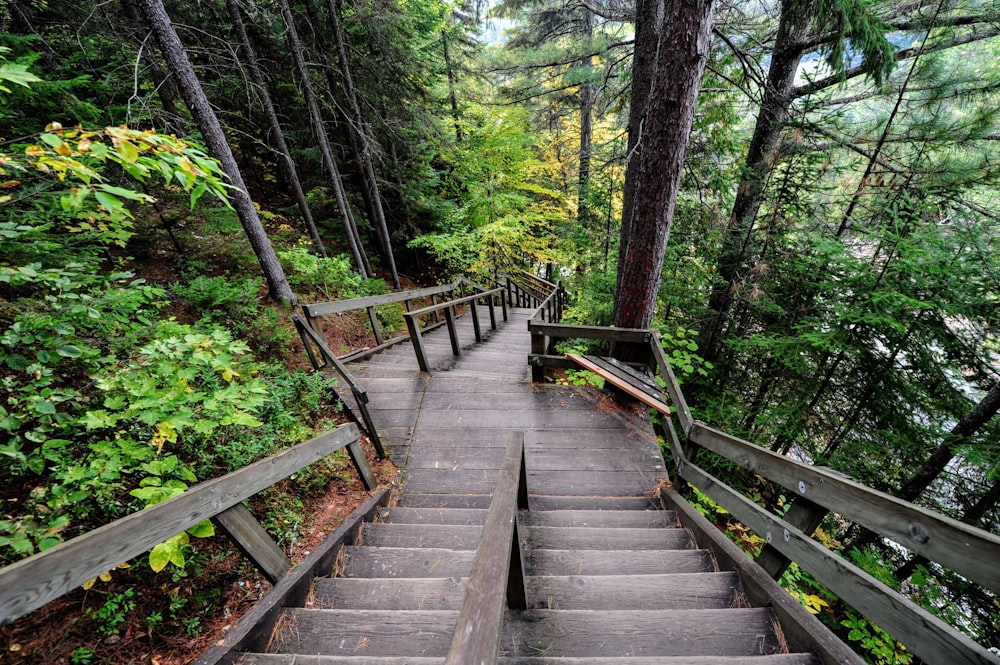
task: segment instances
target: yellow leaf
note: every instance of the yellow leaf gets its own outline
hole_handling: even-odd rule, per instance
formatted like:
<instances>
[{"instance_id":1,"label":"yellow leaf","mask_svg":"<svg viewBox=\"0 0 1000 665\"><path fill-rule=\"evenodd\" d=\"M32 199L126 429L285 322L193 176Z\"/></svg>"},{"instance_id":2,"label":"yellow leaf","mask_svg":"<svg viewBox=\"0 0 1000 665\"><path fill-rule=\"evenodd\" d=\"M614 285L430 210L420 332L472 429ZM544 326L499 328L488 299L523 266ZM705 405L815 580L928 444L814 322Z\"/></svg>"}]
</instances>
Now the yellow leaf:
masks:
<instances>
[{"instance_id":1,"label":"yellow leaf","mask_svg":"<svg viewBox=\"0 0 1000 665\"><path fill-rule=\"evenodd\" d=\"M62 131L63 127L59 122L54 121L46 125L45 130L47 132L58 132Z\"/></svg>"},{"instance_id":2,"label":"yellow leaf","mask_svg":"<svg viewBox=\"0 0 1000 665\"><path fill-rule=\"evenodd\" d=\"M104 582L110 582L112 578L111 572L107 571L99 575L99 579Z\"/></svg>"},{"instance_id":3,"label":"yellow leaf","mask_svg":"<svg viewBox=\"0 0 1000 665\"><path fill-rule=\"evenodd\" d=\"M41 147L37 145L30 145L25 148L25 156L37 158L45 155L46 151Z\"/></svg>"},{"instance_id":4,"label":"yellow leaf","mask_svg":"<svg viewBox=\"0 0 1000 665\"><path fill-rule=\"evenodd\" d=\"M139 156L139 152L136 146L130 142L125 140L121 140L118 145L119 153L123 160L127 163L135 163Z\"/></svg>"},{"instance_id":5,"label":"yellow leaf","mask_svg":"<svg viewBox=\"0 0 1000 665\"><path fill-rule=\"evenodd\" d=\"M88 580L82 585L83 590L88 590L92 588L96 582L98 578L92 578Z\"/></svg>"}]
</instances>

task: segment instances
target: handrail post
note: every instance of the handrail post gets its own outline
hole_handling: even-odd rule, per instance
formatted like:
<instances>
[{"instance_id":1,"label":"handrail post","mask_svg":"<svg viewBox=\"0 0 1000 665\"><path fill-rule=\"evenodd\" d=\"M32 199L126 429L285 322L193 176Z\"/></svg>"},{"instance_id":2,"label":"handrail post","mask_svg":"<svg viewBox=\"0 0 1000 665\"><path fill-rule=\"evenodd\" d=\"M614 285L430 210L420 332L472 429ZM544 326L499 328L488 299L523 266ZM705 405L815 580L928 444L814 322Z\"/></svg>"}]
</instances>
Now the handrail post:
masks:
<instances>
[{"instance_id":1,"label":"handrail post","mask_svg":"<svg viewBox=\"0 0 1000 665\"><path fill-rule=\"evenodd\" d=\"M802 496L797 496L792 499L790 507L784 515L784 519L810 537L821 524L828 511L819 505ZM790 559L770 544L765 544L755 561L774 579L778 580L791 563Z\"/></svg>"},{"instance_id":2,"label":"handrail post","mask_svg":"<svg viewBox=\"0 0 1000 665\"><path fill-rule=\"evenodd\" d=\"M496 314L495 310L494 295L487 295L487 303L490 321L491 329L495 331L497 328Z\"/></svg>"},{"instance_id":3,"label":"handrail post","mask_svg":"<svg viewBox=\"0 0 1000 665\"><path fill-rule=\"evenodd\" d=\"M377 315L373 307L367 307L366 309L368 316L377 345L382 344L384 340L382 331L377 319Z\"/></svg>"},{"instance_id":4,"label":"handrail post","mask_svg":"<svg viewBox=\"0 0 1000 665\"><path fill-rule=\"evenodd\" d=\"M423 342L419 324L413 314L407 313L404 316L420 370L424 372L430 372L426 351Z\"/></svg>"},{"instance_id":5,"label":"handrail post","mask_svg":"<svg viewBox=\"0 0 1000 665\"><path fill-rule=\"evenodd\" d=\"M440 314L438 310L434 310L433 314L435 323L440 323ZM437 305L437 297L435 293L430 296L431 305L433 306Z\"/></svg>"},{"instance_id":6,"label":"handrail post","mask_svg":"<svg viewBox=\"0 0 1000 665\"><path fill-rule=\"evenodd\" d=\"M352 386L352 393L365 426L369 438L375 448L377 454L379 459L386 459L387 457L384 447L376 428L367 406L369 399L367 393L359 389Z\"/></svg>"},{"instance_id":7,"label":"handrail post","mask_svg":"<svg viewBox=\"0 0 1000 665\"><path fill-rule=\"evenodd\" d=\"M474 330L475 341L481 344L483 340L481 326L478 312L477 299L473 298L469 302L471 313Z\"/></svg>"},{"instance_id":8,"label":"handrail post","mask_svg":"<svg viewBox=\"0 0 1000 665\"><path fill-rule=\"evenodd\" d=\"M455 322L455 315L453 307L449 307L444 310L446 322L453 353L456 357L461 355L461 349L457 333Z\"/></svg>"},{"instance_id":9,"label":"handrail post","mask_svg":"<svg viewBox=\"0 0 1000 665\"><path fill-rule=\"evenodd\" d=\"M502 312L502 316L504 322L508 321L507 301L509 297L509 294L502 291L500 293L500 301Z\"/></svg>"},{"instance_id":10,"label":"handrail post","mask_svg":"<svg viewBox=\"0 0 1000 665\"><path fill-rule=\"evenodd\" d=\"M545 335L534 331L531 331L531 354L545 354L547 345ZM532 365L532 383L540 383L544 382L545 370L544 366L540 365Z\"/></svg>"}]
</instances>

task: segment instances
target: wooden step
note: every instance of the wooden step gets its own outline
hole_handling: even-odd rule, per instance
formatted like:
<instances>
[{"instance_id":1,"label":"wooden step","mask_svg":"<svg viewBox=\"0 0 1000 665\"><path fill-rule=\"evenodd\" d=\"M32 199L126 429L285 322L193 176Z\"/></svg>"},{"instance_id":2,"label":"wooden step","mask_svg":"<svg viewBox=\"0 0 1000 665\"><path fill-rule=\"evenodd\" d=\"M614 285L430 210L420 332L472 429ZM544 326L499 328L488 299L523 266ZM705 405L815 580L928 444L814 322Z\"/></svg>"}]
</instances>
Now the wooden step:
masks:
<instances>
[{"instance_id":1,"label":"wooden step","mask_svg":"<svg viewBox=\"0 0 1000 665\"><path fill-rule=\"evenodd\" d=\"M546 495L530 494L529 503L532 511L591 510L603 511L608 510L617 511L622 510L661 511L663 507L659 497L643 496L600 496Z\"/></svg>"},{"instance_id":2,"label":"wooden step","mask_svg":"<svg viewBox=\"0 0 1000 665\"><path fill-rule=\"evenodd\" d=\"M582 610L531 610L511 615L502 632L501 649L512 655L533 656L548 654L570 657L598 657L734 656L778 653L782 649L773 629L774 614L766 608L743 609L586 611Z\"/></svg>"},{"instance_id":3,"label":"wooden step","mask_svg":"<svg viewBox=\"0 0 1000 665\"><path fill-rule=\"evenodd\" d=\"M273 653L306 654L311 658L317 655L374 656L446 656L459 612L447 610L402 611L381 610L353 610L286 608L279 617L269 648Z\"/></svg>"},{"instance_id":4,"label":"wooden step","mask_svg":"<svg viewBox=\"0 0 1000 665\"><path fill-rule=\"evenodd\" d=\"M569 658L549 657L513 657L501 656L498 660L498 665L820 665L820 661L812 654L772 654L768 655L724 656L641 657L637 658L573 657ZM309 656L307 660L299 656L284 654L267 654L243 653L235 665L443 665L444 657L388 656L384 657L362 656Z\"/></svg>"},{"instance_id":5,"label":"wooden step","mask_svg":"<svg viewBox=\"0 0 1000 665\"><path fill-rule=\"evenodd\" d=\"M380 509L378 515L378 520L383 523L402 524L442 524L482 526L488 509L472 509L437 507L430 508L394 506Z\"/></svg>"},{"instance_id":6,"label":"wooden step","mask_svg":"<svg viewBox=\"0 0 1000 665\"><path fill-rule=\"evenodd\" d=\"M457 550L476 550L480 543L482 526L450 525L394 524L377 523L364 523L361 533L361 544L373 547L439 548Z\"/></svg>"},{"instance_id":7,"label":"wooden step","mask_svg":"<svg viewBox=\"0 0 1000 665\"><path fill-rule=\"evenodd\" d=\"M399 577L426 578L433 577L466 577L470 573L475 551L467 550L405 548L385 547L350 546L343 548L344 559L337 569L336 574L345 577L361 577L376 578Z\"/></svg>"},{"instance_id":8,"label":"wooden step","mask_svg":"<svg viewBox=\"0 0 1000 665\"><path fill-rule=\"evenodd\" d=\"M455 508L488 509L491 501L491 494L448 494L426 493L404 491L398 495L395 505L401 507L424 508L428 507Z\"/></svg>"},{"instance_id":9,"label":"wooden step","mask_svg":"<svg viewBox=\"0 0 1000 665\"><path fill-rule=\"evenodd\" d=\"M739 578L735 573L704 572L656 575L532 576L527 577L529 606L536 609L569 610L619 610L720 609L734 607L741 599Z\"/></svg>"},{"instance_id":10,"label":"wooden step","mask_svg":"<svg viewBox=\"0 0 1000 665\"><path fill-rule=\"evenodd\" d=\"M532 549L525 552L527 574L536 576L551 575L628 575L715 572L713 560L706 550L568 550Z\"/></svg>"},{"instance_id":11,"label":"wooden step","mask_svg":"<svg viewBox=\"0 0 1000 665\"><path fill-rule=\"evenodd\" d=\"M640 528L606 528L537 526L539 527L527 527L521 535L522 541L527 548L538 549L570 549L619 551L626 548L630 550L682 550L694 548L694 544L691 534L683 528L664 528L660 529Z\"/></svg>"},{"instance_id":12,"label":"wooden step","mask_svg":"<svg viewBox=\"0 0 1000 665\"><path fill-rule=\"evenodd\" d=\"M312 604L308 606L315 609L358 609L425 610L456 610L460 607L466 586L466 578L427 578L423 579L405 578L318 578L313 581Z\"/></svg>"},{"instance_id":13,"label":"wooden step","mask_svg":"<svg viewBox=\"0 0 1000 665\"><path fill-rule=\"evenodd\" d=\"M578 527L601 528L663 528L679 526L675 511L633 510L535 510L519 513L522 524L531 527Z\"/></svg>"}]
</instances>

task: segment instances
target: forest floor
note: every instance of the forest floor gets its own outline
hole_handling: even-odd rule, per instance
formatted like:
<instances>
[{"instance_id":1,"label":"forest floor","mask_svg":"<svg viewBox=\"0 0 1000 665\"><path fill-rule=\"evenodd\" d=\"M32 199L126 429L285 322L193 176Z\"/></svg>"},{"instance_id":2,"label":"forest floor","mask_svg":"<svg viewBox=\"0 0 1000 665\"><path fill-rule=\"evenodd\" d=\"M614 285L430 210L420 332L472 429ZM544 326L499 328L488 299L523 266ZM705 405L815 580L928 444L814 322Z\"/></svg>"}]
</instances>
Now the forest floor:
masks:
<instances>
[{"instance_id":1,"label":"forest floor","mask_svg":"<svg viewBox=\"0 0 1000 665\"><path fill-rule=\"evenodd\" d=\"M95 582L91 588L74 590L0 630L0 664L7 665L184 665L191 662L224 634L270 587L269 583L223 534L196 541L198 546L188 552L187 566L154 573L145 564L117 569ZM370 495L363 487L343 449L289 479L258 494L250 502L251 511L259 516L294 564L300 562ZM335 353L372 346L371 334L359 317L343 316L324 327L329 343ZM153 284L167 284L181 278L177 269L181 260L167 252L154 252L151 258L138 264L138 275ZM284 356L266 359L291 368L309 368L309 362L287 311L282 312L279 325L288 327L292 341ZM376 452L366 437L362 443L380 485L396 481L397 469L390 461L373 462ZM325 425L348 422L331 402L326 407ZM170 307L162 315L183 318L183 313ZM4 492L31 492L30 483ZM403 288L415 286L408 279Z\"/></svg>"}]
</instances>

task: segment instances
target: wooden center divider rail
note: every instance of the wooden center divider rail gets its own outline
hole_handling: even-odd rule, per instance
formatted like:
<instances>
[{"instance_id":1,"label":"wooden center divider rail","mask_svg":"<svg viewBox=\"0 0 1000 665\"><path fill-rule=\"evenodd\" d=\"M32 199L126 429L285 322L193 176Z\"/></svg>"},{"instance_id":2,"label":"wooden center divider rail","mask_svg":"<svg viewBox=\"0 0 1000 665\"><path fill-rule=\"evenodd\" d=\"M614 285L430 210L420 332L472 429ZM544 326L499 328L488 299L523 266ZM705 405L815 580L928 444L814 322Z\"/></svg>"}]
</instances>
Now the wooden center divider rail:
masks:
<instances>
[{"instance_id":1,"label":"wooden center divider rail","mask_svg":"<svg viewBox=\"0 0 1000 665\"><path fill-rule=\"evenodd\" d=\"M443 310L453 353L456 357L461 355L461 347L455 322L455 306L468 303L470 309L476 342L480 344L483 340L481 324L479 319L478 302L485 298L489 313L491 329L496 331L497 327L494 299L499 296L504 321L508 320L507 306L504 289L499 287L491 290L482 290L471 295L432 305L408 312L404 315L409 333L409 338L414 349L420 370L429 373L431 370L423 342L422 333L418 317L431 313L435 314Z\"/></svg>"},{"instance_id":2,"label":"wooden center divider rail","mask_svg":"<svg viewBox=\"0 0 1000 665\"><path fill-rule=\"evenodd\" d=\"M541 382L544 377L544 367L531 361L532 356L552 354L554 350L555 338L547 335L543 326L539 327L546 323L557 323L561 320L567 300L567 293L561 282L552 286L552 290L540 303L528 323L531 334L531 353L529 357L529 363L532 367L532 382ZM545 282L539 278L533 278L541 282Z\"/></svg>"},{"instance_id":3,"label":"wooden center divider rail","mask_svg":"<svg viewBox=\"0 0 1000 665\"><path fill-rule=\"evenodd\" d=\"M200 483L171 498L0 569L0 627L79 587L89 580L138 556L171 537L207 519L213 518L273 583L291 567L291 563L242 503L246 499L340 449L347 449L366 489L372 491L376 483L359 443L361 434L355 424L347 424L222 477Z\"/></svg>"},{"instance_id":4,"label":"wooden center divider rail","mask_svg":"<svg viewBox=\"0 0 1000 665\"><path fill-rule=\"evenodd\" d=\"M675 417L685 438L682 442L669 418L664 430L679 477L698 488L767 541L757 563L777 580L790 562L795 562L836 595L897 639L919 658L928 663L969 664L1000 663L1000 657L810 537L826 515L832 513L867 528L993 592L1000 594L1000 536L864 486L833 470L795 461L713 428L693 418L663 350L657 330L555 325L534 319L528 323L533 339L551 340L576 338L648 345L646 368L652 376L662 378L672 408L660 410ZM698 455L708 452L721 456L784 488L795 497L785 517L773 514L695 464ZM533 343L529 360L535 381L543 381L545 367L577 367L573 361L549 353L546 345ZM676 493L668 489L660 493L668 504L676 504Z\"/></svg>"},{"instance_id":5,"label":"wooden center divider rail","mask_svg":"<svg viewBox=\"0 0 1000 665\"><path fill-rule=\"evenodd\" d=\"M495 665L498 660L504 604L515 610L527 610L527 593L525 583L525 565L518 525L518 512L528 510L528 501L523 432L514 432L506 449L485 521L479 546L473 564L446 659L444 665Z\"/></svg>"}]
</instances>

